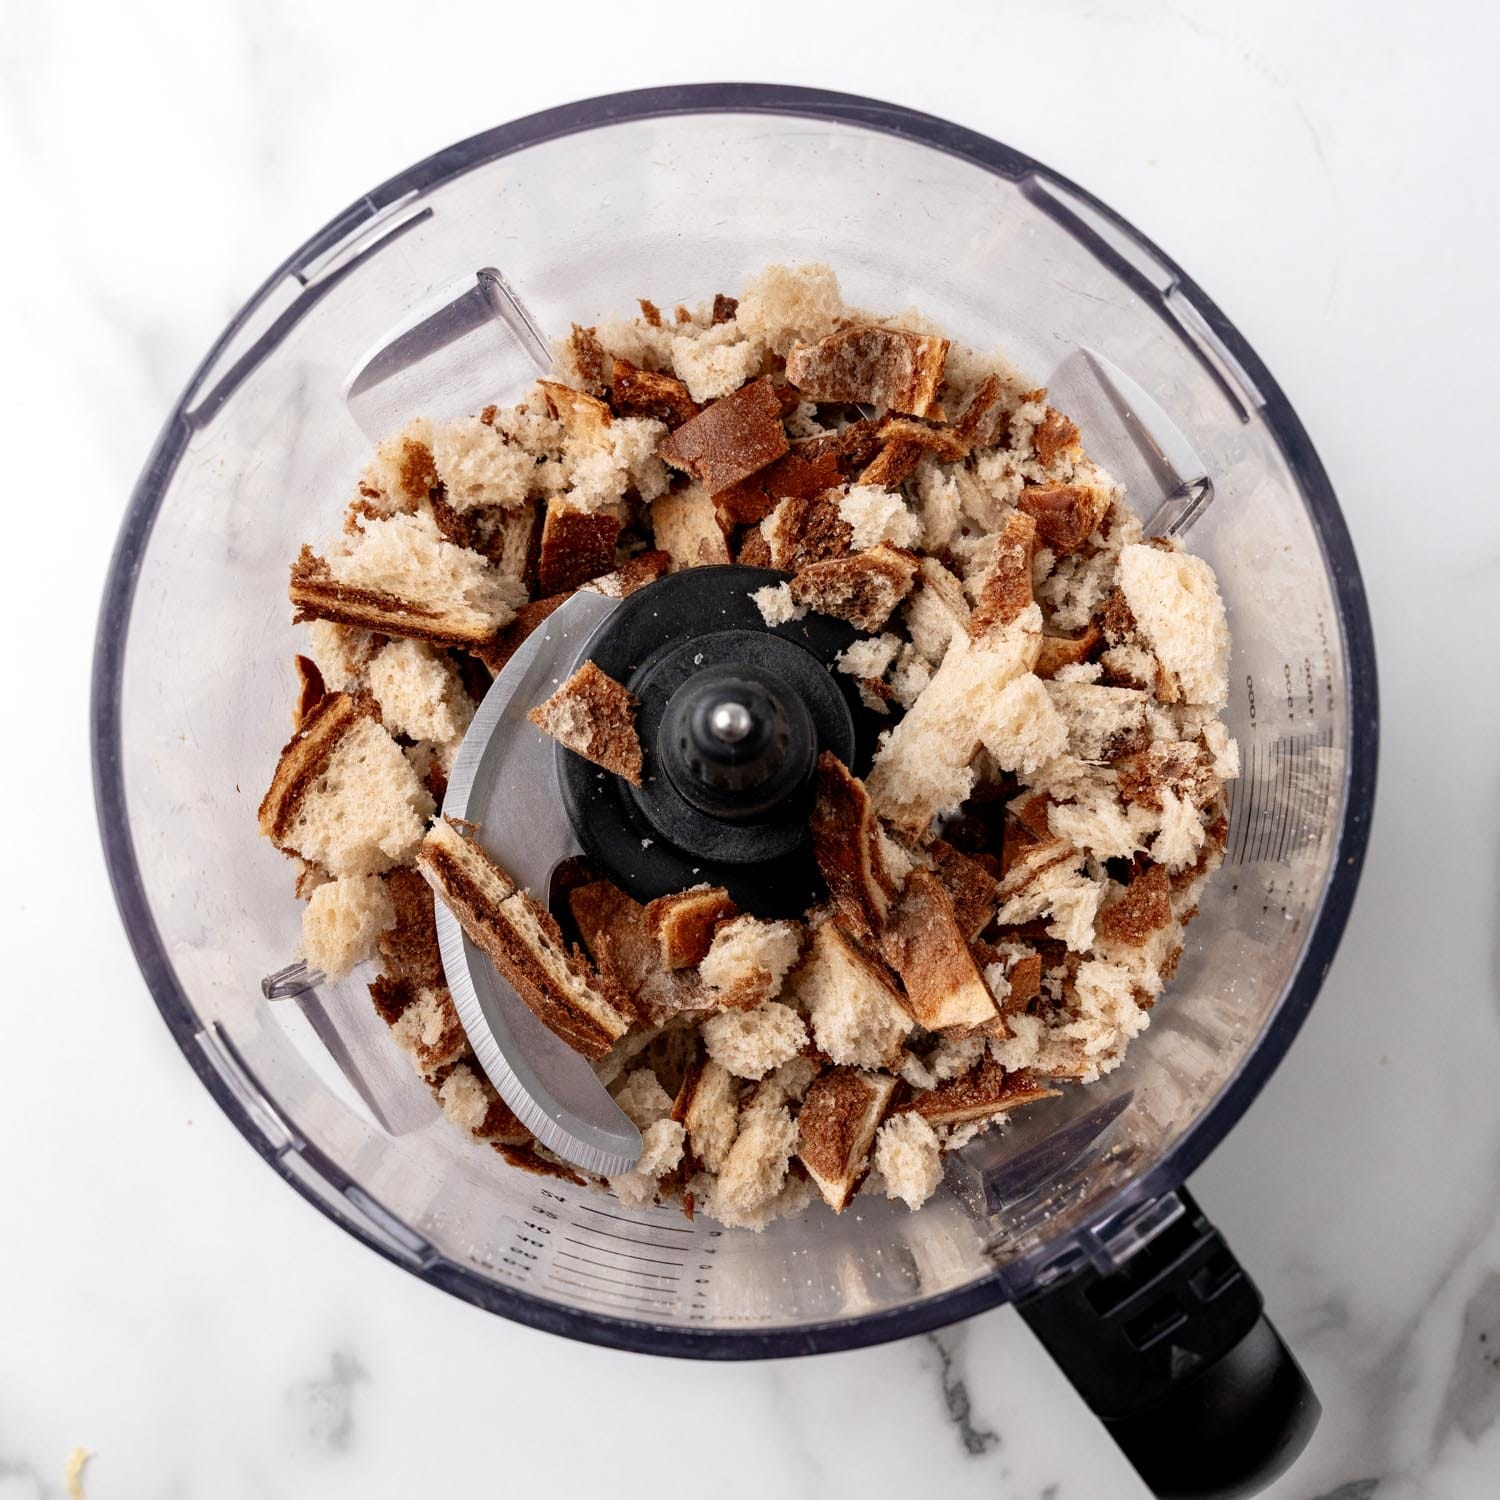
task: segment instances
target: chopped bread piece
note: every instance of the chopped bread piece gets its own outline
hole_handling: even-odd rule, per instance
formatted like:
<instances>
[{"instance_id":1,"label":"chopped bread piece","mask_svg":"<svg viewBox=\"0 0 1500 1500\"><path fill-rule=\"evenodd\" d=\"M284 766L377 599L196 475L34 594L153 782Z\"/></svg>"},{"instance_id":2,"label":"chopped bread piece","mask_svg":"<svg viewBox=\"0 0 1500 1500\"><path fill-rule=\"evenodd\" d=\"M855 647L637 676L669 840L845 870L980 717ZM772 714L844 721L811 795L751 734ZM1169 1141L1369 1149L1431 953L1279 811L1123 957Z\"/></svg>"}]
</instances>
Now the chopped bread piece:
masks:
<instances>
[{"instance_id":1,"label":"chopped bread piece","mask_svg":"<svg viewBox=\"0 0 1500 1500\"><path fill-rule=\"evenodd\" d=\"M1058 1096L1059 1091L1039 1084L1025 1071L1008 1072L989 1055L975 1069L914 1098L909 1107L933 1126L950 1126L988 1118L1043 1098Z\"/></svg>"},{"instance_id":2,"label":"chopped bread piece","mask_svg":"<svg viewBox=\"0 0 1500 1500\"><path fill-rule=\"evenodd\" d=\"M353 692L367 685L367 669L371 660L386 643L385 637L328 620L315 619L309 622L308 641L310 654L328 692Z\"/></svg>"},{"instance_id":3,"label":"chopped bread piece","mask_svg":"<svg viewBox=\"0 0 1500 1500\"><path fill-rule=\"evenodd\" d=\"M865 402L908 415L926 417L940 415L939 393L950 342L946 339L863 324L832 333L814 343L793 343L786 355L786 378L814 401L841 402Z\"/></svg>"},{"instance_id":4,"label":"chopped bread piece","mask_svg":"<svg viewBox=\"0 0 1500 1500\"><path fill-rule=\"evenodd\" d=\"M392 870L384 878L393 913L393 923L378 934L377 943L384 974L393 979L417 987L435 987L446 982L435 923L434 895L430 887L415 869L403 867Z\"/></svg>"},{"instance_id":5,"label":"chopped bread piece","mask_svg":"<svg viewBox=\"0 0 1500 1500\"><path fill-rule=\"evenodd\" d=\"M526 639L571 597L571 593L560 593L524 603L519 607L512 622L493 638L474 650L474 654L497 677Z\"/></svg>"},{"instance_id":6,"label":"chopped bread piece","mask_svg":"<svg viewBox=\"0 0 1500 1500\"><path fill-rule=\"evenodd\" d=\"M290 595L298 622L319 618L395 636L413 636L445 647L480 645L511 619L521 598L514 586L478 554L443 540L430 516L401 514L370 521L341 538L320 557L305 545L291 571Z\"/></svg>"},{"instance_id":7,"label":"chopped bread piece","mask_svg":"<svg viewBox=\"0 0 1500 1500\"><path fill-rule=\"evenodd\" d=\"M677 428L658 447L659 456L674 467L686 471L712 494L728 489L782 456L789 446L781 418L781 403L769 379L761 379L707 406L700 414Z\"/></svg>"},{"instance_id":8,"label":"chopped bread piece","mask_svg":"<svg viewBox=\"0 0 1500 1500\"><path fill-rule=\"evenodd\" d=\"M283 751L259 812L260 831L278 847L324 869L334 877L376 874L410 859L421 840L424 824L433 811L432 800L392 737L380 726L376 702L367 694L334 693L324 697Z\"/></svg>"},{"instance_id":9,"label":"chopped bread piece","mask_svg":"<svg viewBox=\"0 0 1500 1500\"><path fill-rule=\"evenodd\" d=\"M757 1080L799 1053L808 1041L804 1019L788 1006L778 1001L769 1001L749 1010L728 1009L710 1017L701 1024L701 1034L709 1056L736 1077Z\"/></svg>"},{"instance_id":10,"label":"chopped bread piece","mask_svg":"<svg viewBox=\"0 0 1500 1500\"><path fill-rule=\"evenodd\" d=\"M1052 469L1063 456L1079 451L1079 433L1075 424L1061 413L1048 406L1042 419L1033 429L1031 439L1038 462L1046 469Z\"/></svg>"},{"instance_id":11,"label":"chopped bread piece","mask_svg":"<svg viewBox=\"0 0 1500 1500\"><path fill-rule=\"evenodd\" d=\"M1017 511L1007 517L996 538L992 561L982 583L969 622L969 633L978 640L1011 625L1022 617L1034 603L1032 572L1036 536L1035 523L1024 513Z\"/></svg>"},{"instance_id":12,"label":"chopped bread piece","mask_svg":"<svg viewBox=\"0 0 1500 1500\"><path fill-rule=\"evenodd\" d=\"M382 722L390 733L404 735L413 740L433 742L448 765L472 719L475 707L465 690L453 661L423 641L404 639L390 642L371 660L368 671L370 689L379 704Z\"/></svg>"},{"instance_id":13,"label":"chopped bread piece","mask_svg":"<svg viewBox=\"0 0 1500 1500\"><path fill-rule=\"evenodd\" d=\"M998 1012L994 998L985 983L956 918L953 903L938 876L925 868L912 871L882 939L882 955L903 981L908 1011L929 1031L977 1028L997 1020Z\"/></svg>"},{"instance_id":14,"label":"chopped bread piece","mask_svg":"<svg viewBox=\"0 0 1500 1500\"><path fill-rule=\"evenodd\" d=\"M616 358L612 364L611 403L616 414L659 420L670 429L680 426L698 414L700 409L683 382L669 375L644 370L627 360Z\"/></svg>"},{"instance_id":15,"label":"chopped bread piece","mask_svg":"<svg viewBox=\"0 0 1500 1500\"><path fill-rule=\"evenodd\" d=\"M797 338L815 340L832 331L847 315L834 272L825 263L815 262L797 266L770 266L746 284L738 300L735 322L747 337L761 339L775 354L784 355Z\"/></svg>"},{"instance_id":16,"label":"chopped bread piece","mask_svg":"<svg viewBox=\"0 0 1500 1500\"><path fill-rule=\"evenodd\" d=\"M642 778L643 756L634 721L637 699L590 660L585 662L551 698L527 712L530 721L574 753L640 787Z\"/></svg>"},{"instance_id":17,"label":"chopped bread piece","mask_svg":"<svg viewBox=\"0 0 1500 1500\"><path fill-rule=\"evenodd\" d=\"M976 720L983 746L1002 771L1032 774L1068 747L1068 729L1045 685L1031 672L1012 679L990 701L977 705Z\"/></svg>"},{"instance_id":18,"label":"chopped bread piece","mask_svg":"<svg viewBox=\"0 0 1500 1500\"><path fill-rule=\"evenodd\" d=\"M831 919L815 929L809 953L788 982L790 999L806 1010L816 1046L836 1064L872 1068L890 1067L899 1055L913 1024L894 979L882 964L871 958Z\"/></svg>"},{"instance_id":19,"label":"chopped bread piece","mask_svg":"<svg viewBox=\"0 0 1500 1500\"><path fill-rule=\"evenodd\" d=\"M642 1152L633 1168L626 1172L607 1179L611 1189L622 1202L632 1207L642 1207L657 1200L662 1179L677 1168L683 1159L685 1147L685 1130L682 1124L670 1119L660 1119L642 1128Z\"/></svg>"},{"instance_id":20,"label":"chopped bread piece","mask_svg":"<svg viewBox=\"0 0 1500 1500\"><path fill-rule=\"evenodd\" d=\"M738 1126L737 1083L734 1076L720 1063L708 1057L688 1072L675 1102L673 1114L685 1125L691 1149L710 1172L720 1171L733 1143Z\"/></svg>"},{"instance_id":21,"label":"chopped bread piece","mask_svg":"<svg viewBox=\"0 0 1500 1500\"><path fill-rule=\"evenodd\" d=\"M1024 487L1016 502L1020 510L1033 519L1040 542L1060 558L1076 552L1097 528L1107 513L1110 501L1106 491L1078 484L1043 484Z\"/></svg>"},{"instance_id":22,"label":"chopped bread piece","mask_svg":"<svg viewBox=\"0 0 1500 1500\"><path fill-rule=\"evenodd\" d=\"M610 359L593 327L583 327L573 322L569 338L554 345L559 379L594 396L604 396L607 392Z\"/></svg>"},{"instance_id":23,"label":"chopped bread piece","mask_svg":"<svg viewBox=\"0 0 1500 1500\"><path fill-rule=\"evenodd\" d=\"M669 554L672 572L699 566L728 564L731 560L725 532L720 523L713 499L701 485L691 484L683 488L668 492L653 501L650 510L650 522L656 546Z\"/></svg>"},{"instance_id":24,"label":"chopped bread piece","mask_svg":"<svg viewBox=\"0 0 1500 1500\"><path fill-rule=\"evenodd\" d=\"M786 1182L788 1167L798 1142L798 1127L785 1107L747 1110L714 1184L707 1211L725 1227L745 1227L759 1232L774 1215L774 1205Z\"/></svg>"},{"instance_id":25,"label":"chopped bread piece","mask_svg":"<svg viewBox=\"0 0 1500 1500\"><path fill-rule=\"evenodd\" d=\"M735 917L719 926L697 970L718 1004L747 1010L775 997L780 991L784 977L800 956L804 929L790 921L767 922L749 915Z\"/></svg>"},{"instance_id":26,"label":"chopped bread piece","mask_svg":"<svg viewBox=\"0 0 1500 1500\"><path fill-rule=\"evenodd\" d=\"M1126 801L1157 811L1163 810L1166 796L1171 795L1203 808L1219 796L1222 786L1205 751L1194 743L1179 741L1157 741L1120 757L1116 766L1120 796Z\"/></svg>"},{"instance_id":27,"label":"chopped bread piece","mask_svg":"<svg viewBox=\"0 0 1500 1500\"><path fill-rule=\"evenodd\" d=\"M932 872L942 884L952 903L958 927L968 941L976 938L992 920L999 905L1000 880L980 862L967 856L943 839L933 839L927 847Z\"/></svg>"},{"instance_id":28,"label":"chopped bread piece","mask_svg":"<svg viewBox=\"0 0 1500 1500\"><path fill-rule=\"evenodd\" d=\"M583 590L613 598L626 598L664 576L671 568L672 560L670 553L653 549L637 554L611 572L592 579L581 586Z\"/></svg>"},{"instance_id":29,"label":"chopped bread piece","mask_svg":"<svg viewBox=\"0 0 1500 1500\"><path fill-rule=\"evenodd\" d=\"M1121 895L1101 908L1095 922L1096 943L1101 946L1140 946L1146 944L1154 933L1166 928L1173 922L1170 881L1166 869L1159 865L1150 865L1132 880Z\"/></svg>"},{"instance_id":30,"label":"chopped bread piece","mask_svg":"<svg viewBox=\"0 0 1500 1500\"><path fill-rule=\"evenodd\" d=\"M467 1039L448 990L444 987L420 990L391 1026L392 1037L410 1059L419 1073L429 1078L440 1069L460 1059L468 1052Z\"/></svg>"},{"instance_id":31,"label":"chopped bread piece","mask_svg":"<svg viewBox=\"0 0 1500 1500\"><path fill-rule=\"evenodd\" d=\"M1002 904L996 919L1002 926L1022 924L1050 915L1047 933L1062 942L1073 952L1084 952L1094 941L1093 920L1104 892L1100 883L1082 872L1085 853L1061 838L1040 842L1025 850L1003 878L1000 892Z\"/></svg>"},{"instance_id":32,"label":"chopped bread piece","mask_svg":"<svg viewBox=\"0 0 1500 1500\"><path fill-rule=\"evenodd\" d=\"M1150 742L1151 730L1148 714L1149 695L1132 689L1071 682L1051 682L1046 689L1066 728L1067 752L1079 759L1096 762L1113 761L1141 749Z\"/></svg>"},{"instance_id":33,"label":"chopped bread piece","mask_svg":"<svg viewBox=\"0 0 1500 1500\"><path fill-rule=\"evenodd\" d=\"M996 374L990 373L985 376L970 398L954 427L956 434L965 441L970 449L992 446L999 441L1008 417L1001 380Z\"/></svg>"},{"instance_id":34,"label":"chopped bread piece","mask_svg":"<svg viewBox=\"0 0 1500 1500\"><path fill-rule=\"evenodd\" d=\"M994 702L1009 682L1031 670L1040 641L1040 612L1033 606L1014 621L981 641L955 636L927 687L878 752L868 782L872 803L881 817L912 838L923 838L934 817L955 812L975 784L972 763L982 741L974 707Z\"/></svg>"},{"instance_id":35,"label":"chopped bread piece","mask_svg":"<svg viewBox=\"0 0 1500 1500\"><path fill-rule=\"evenodd\" d=\"M799 620L807 614L807 608L796 603L792 596L790 583L767 585L752 592L750 596L768 627L773 628Z\"/></svg>"},{"instance_id":36,"label":"chopped bread piece","mask_svg":"<svg viewBox=\"0 0 1500 1500\"><path fill-rule=\"evenodd\" d=\"M645 906L644 917L647 931L657 943L662 963L669 969L681 969L699 965L706 956L714 939L714 926L738 916L738 908L724 888L702 885L657 898Z\"/></svg>"},{"instance_id":37,"label":"chopped bread piece","mask_svg":"<svg viewBox=\"0 0 1500 1500\"><path fill-rule=\"evenodd\" d=\"M784 498L809 499L839 486L842 476L836 453L822 450L810 456L803 452L809 445L798 442L784 456L714 497L721 519L729 525L748 525L765 519Z\"/></svg>"},{"instance_id":38,"label":"chopped bread piece","mask_svg":"<svg viewBox=\"0 0 1500 1500\"><path fill-rule=\"evenodd\" d=\"M310 657L299 654L294 657L294 665L298 680L298 697L293 712L293 729L300 729L317 704L326 696L328 690L318 666Z\"/></svg>"},{"instance_id":39,"label":"chopped bread piece","mask_svg":"<svg viewBox=\"0 0 1500 1500\"><path fill-rule=\"evenodd\" d=\"M891 867L887 843L877 822L866 786L827 750L820 755L816 776L816 796L810 826L815 857L831 898L847 926L858 936L878 934L885 926L891 903L901 881Z\"/></svg>"},{"instance_id":40,"label":"chopped bread piece","mask_svg":"<svg viewBox=\"0 0 1500 1500\"><path fill-rule=\"evenodd\" d=\"M831 493L812 497L788 496L779 501L774 511L763 521L760 529L768 545L771 566L795 574L813 563L848 557L854 530L841 516L836 498Z\"/></svg>"},{"instance_id":41,"label":"chopped bread piece","mask_svg":"<svg viewBox=\"0 0 1500 1500\"><path fill-rule=\"evenodd\" d=\"M613 570L621 524L619 517L607 511L588 512L576 508L555 496L547 506L541 538L538 566L539 587L545 595L562 594Z\"/></svg>"},{"instance_id":42,"label":"chopped bread piece","mask_svg":"<svg viewBox=\"0 0 1500 1500\"><path fill-rule=\"evenodd\" d=\"M912 548L920 541L921 521L908 508L900 495L868 484L860 484L851 487L836 499L839 516L850 527L852 548L863 552L887 541L899 548Z\"/></svg>"},{"instance_id":43,"label":"chopped bread piece","mask_svg":"<svg viewBox=\"0 0 1500 1500\"><path fill-rule=\"evenodd\" d=\"M698 403L728 396L759 373L765 364L765 348L759 341L744 338L735 322L727 322L675 336L671 343L673 368L686 384L690 397Z\"/></svg>"},{"instance_id":44,"label":"chopped bread piece","mask_svg":"<svg viewBox=\"0 0 1500 1500\"><path fill-rule=\"evenodd\" d=\"M582 885L568 894L570 910L584 943L597 968L652 1026L661 1026L682 1013L705 1009L712 1003L696 973L666 968L647 921L647 909L610 881L602 880Z\"/></svg>"},{"instance_id":45,"label":"chopped bread piece","mask_svg":"<svg viewBox=\"0 0 1500 1500\"><path fill-rule=\"evenodd\" d=\"M781 1106L800 1102L825 1066L823 1059L810 1055L800 1054L781 1064L763 1079L752 1085L742 1100L742 1110Z\"/></svg>"},{"instance_id":46,"label":"chopped bread piece","mask_svg":"<svg viewBox=\"0 0 1500 1500\"><path fill-rule=\"evenodd\" d=\"M1130 611L1161 663L1177 682L1184 701L1222 709L1228 698L1227 671L1229 640L1224 608L1211 567L1199 557L1146 544L1124 546L1119 559L1120 586Z\"/></svg>"},{"instance_id":47,"label":"chopped bread piece","mask_svg":"<svg viewBox=\"0 0 1500 1500\"><path fill-rule=\"evenodd\" d=\"M631 1071L611 1092L616 1104L639 1129L644 1130L650 1125L671 1116L674 1108L674 1099L662 1086L655 1073L649 1068L638 1068Z\"/></svg>"},{"instance_id":48,"label":"chopped bread piece","mask_svg":"<svg viewBox=\"0 0 1500 1500\"><path fill-rule=\"evenodd\" d=\"M378 876L353 876L335 880L314 890L302 917L302 953L310 965L322 970L327 977L336 978L375 955L377 937L395 924L396 914L384 884Z\"/></svg>"},{"instance_id":49,"label":"chopped bread piece","mask_svg":"<svg viewBox=\"0 0 1500 1500\"><path fill-rule=\"evenodd\" d=\"M874 1145L873 1166L883 1182L887 1198L903 1200L911 1211L917 1209L931 1197L942 1180L941 1145L935 1132L925 1118L914 1110L893 1115L880 1126Z\"/></svg>"},{"instance_id":50,"label":"chopped bread piece","mask_svg":"<svg viewBox=\"0 0 1500 1500\"><path fill-rule=\"evenodd\" d=\"M432 451L433 424L423 417L407 423L400 431L381 442L359 481L357 502L373 513L385 515L416 510L421 503L427 500L439 482Z\"/></svg>"},{"instance_id":51,"label":"chopped bread piece","mask_svg":"<svg viewBox=\"0 0 1500 1500\"><path fill-rule=\"evenodd\" d=\"M506 440L505 435L477 417L467 417L436 428L433 436L432 455L446 504L461 514L480 508L511 509L526 503L538 470L534 457L523 448Z\"/></svg>"},{"instance_id":52,"label":"chopped bread piece","mask_svg":"<svg viewBox=\"0 0 1500 1500\"><path fill-rule=\"evenodd\" d=\"M464 837L448 819L437 820L418 852L418 868L456 917L471 940L484 951L537 1017L573 1048L591 1059L602 1058L631 1025L579 958L568 951L555 921L528 893L521 891L473 840Z\"/></svg>"},{"instance_id":53,"label":"chopped bread piece","mask_svg":"<svg viewBox=\"0 0 1500 1500\"><path fill-rule=\"evenodd\" d=\"M450 1122L481 1140L512 1146L525 1146L533 1138L485 1077L468 1062L458 1062L448 1073L436 1091L437 1100Z\"/></svg>"},{"instance_id":54,"label":"chopped bread piece","mask_svg":"<svg viewBox=\"0 0 1500 1500\"><path fill-rule=\"evenodd\" d=\"M1065 668L1085 663L1101 645L1103 638L1098 625L1091 623L1082 634L1075 636L1043 635L1035 674L1045 679L1053 677Z\"/></svg>"},{"instance_id":55,"label":"chopped bread piece","mask_svg":"<svg viewBox=\"0 0 1500 1500\"><path fill-rule=\"evenodd\" d=\"M905 603L904 613L909 635L914 646L934 666L940 663L955 634L967 635L971 612L961 581L933 557L922 557L919 566L920 583Z\"/></svg>"},{"instance_id":56,"label":"chopped bread piece","mask_svg":"<svg viewBox=\"0 0 1500 1500\"><path fill-rule=\"evenodd\" d=\"M883 542L874 548L845 557L809 564L796 573L791 584L792 599L818 612L846 620L863 631L878 631L911 590L917 571L916 559Z\"/></svg>"},{"instance_id":57,"label":"chopped bread piece","mask_svg":"<svg viewBox=\"0 0 1500 1500\"><path fill-rule=\"evenodd\" d=\"M829 1206L838 1214L847 1206L867 1166L870 1148L892 1097L897 1081L889 1075L838 1067L820 1076L808 1091L797 1120L800 1142L797 1154Z\"/></svg>"}]
</instances>

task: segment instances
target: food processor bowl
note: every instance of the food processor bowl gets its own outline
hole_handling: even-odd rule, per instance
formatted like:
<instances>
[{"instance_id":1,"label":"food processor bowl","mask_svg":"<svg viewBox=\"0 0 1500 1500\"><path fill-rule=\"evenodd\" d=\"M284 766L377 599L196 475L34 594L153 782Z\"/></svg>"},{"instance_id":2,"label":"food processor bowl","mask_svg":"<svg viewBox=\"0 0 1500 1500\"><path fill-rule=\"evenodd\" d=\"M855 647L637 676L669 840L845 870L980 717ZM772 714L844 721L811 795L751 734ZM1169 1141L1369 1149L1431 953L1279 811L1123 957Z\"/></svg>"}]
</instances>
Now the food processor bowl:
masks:
<instances>
[{"instance_id":1,"label":"food processor bowl","mask_svg":"<svg viewBox=\"0 0 1500 1500\"><path fill-rule=\"evenodd\" d=\"M842 94L756 85L702 85L611 96L534 115L448 148L362 197L277 269L225 331L173 411L132 497L105 592L94 674L93 733L98 806L110 871L130 939L168 1027L222 1108L277 1172L352 1234L411 1272L486 1309L571 1337L653 1353L735 1358L835 1350L911 1334L1017 1299L1068 1365L1039 1298L1060 1287L1117 1287L1083 1310L1144 1361L1191 1349L1191 1329L1248 1287L1180 1187L1253 1099L1298 1030L1335 950L1360 872L1374 788L1376 697L1371 629L1351 544L1323 469L1291 407L1254 353L1197 286L1161 252L1086 192L1005 146L935 118ZM818 1207L756 1235L516 1171L450 1126L386 1035L359 974L312 989L261 984L297 951L300 917L287 862L256 831L256 806L287 734L300 636L286 601L287 567L301 543L333 532L373 441L417 413L443 418L518 399L554 336L649 297L665 307L736 289L768 262L831 262L851 304L891 311L915 306L969 346L1002 349L1078 421L1092 455L1122 481L1151 530L1178 533L1216 568L1234 641L1228 718L1245 770L1232 786L1226 867L1208 886L1176 978L1118 1069L988 1133L950 1160L944 1186L922 1211L863 1195L839 1218ZM1084 1392L1108 1420L1107 1393Z\"/></svg>"}]
</instances>

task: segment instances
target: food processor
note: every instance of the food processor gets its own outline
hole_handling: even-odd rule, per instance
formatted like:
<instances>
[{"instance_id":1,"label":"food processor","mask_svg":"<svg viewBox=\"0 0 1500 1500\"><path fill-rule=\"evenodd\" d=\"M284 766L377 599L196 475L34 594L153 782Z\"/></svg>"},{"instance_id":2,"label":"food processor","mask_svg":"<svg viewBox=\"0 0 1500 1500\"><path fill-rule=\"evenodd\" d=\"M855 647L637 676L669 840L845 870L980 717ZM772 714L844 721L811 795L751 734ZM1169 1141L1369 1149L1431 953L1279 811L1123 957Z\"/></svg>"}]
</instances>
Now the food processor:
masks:
<instances>
[{"instance_id":1,"label":"food processor","mask_svg":"<svg viewBox=\"0 0 1500 1500\"><path fill-rule=\"evenodd\" d=\"M113 886L134 950L168 1027L223 1110L285 1180L364 1243L437 1287L531 1326L623 1349L715 1359L812 1354L907 1336L1013 1301L1156 1494L1248 1494L1295 1458L1319 1408L1245 1273L1182 1186L1245 1109L1290 1045L1330 964L1360 873L1373 797L1377 728L1373 643L1357 562L1328 481L1298 418L1258 358L1202 291L1161 252L1091 195L1012 149L928 115L847 95L764 85L702 85L608 96L531 116L445 149L358 200L278 268L223 333L171 414L131 499L105 591L94 667L92 721L97 804ZM256 807L287 735L299 638L286 599L287 567L301 543L331 533L372 444L413 415L447 418L518 399L572 323L734 291L767 263L829 261L851 305L920 309L966 345L1002 350L1078 422L1090 453L1121 482L1151 531L1179 536L1216 569L1233 636L1228 724L1243 750L1224 868L1207 888L1176 977L1118 1070L1014 1117L947 1159L944 1186L921 1211L866 1195L837 1218L820 1207L754 1234L517 1171L449 1125L389 1038L358 973L333 983L285 972L300 939L289 865L256 831ZM529 815L555 819L587 802L545 785Z\"/></svg>"}]
</instances>

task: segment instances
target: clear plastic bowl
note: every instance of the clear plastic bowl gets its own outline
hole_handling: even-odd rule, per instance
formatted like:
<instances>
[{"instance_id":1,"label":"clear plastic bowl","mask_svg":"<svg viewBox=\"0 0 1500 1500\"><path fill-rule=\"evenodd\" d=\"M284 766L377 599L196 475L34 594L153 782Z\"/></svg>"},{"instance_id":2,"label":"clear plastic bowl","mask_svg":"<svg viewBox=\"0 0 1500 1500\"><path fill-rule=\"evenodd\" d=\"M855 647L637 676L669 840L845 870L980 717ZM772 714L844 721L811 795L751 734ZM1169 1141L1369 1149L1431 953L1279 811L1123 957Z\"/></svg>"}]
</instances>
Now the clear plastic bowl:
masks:
<instances>
[{"instance_id":1,"label":"clear plastic bowl","mask_svg":"<svg viewBox=\"0 0 1500 1500\"><path fill-rule=\"evenodd\" d=\"M421 1277L481 1306L570 1336L638 1349L719 1357L810 1352L902 1336L980 1311L1084 1261L1108 1266L1151 1231L1160 1205L1243 1112L1293 1039L1332 957L1359 873L1373 794L1376 716L1371 630L1351 545L1326 478L1299 422L1261 362L1203 293L1157 249L1086 193L1004 146L930 117L845 96L750 85L652 90L548 111L451 147L373 191L300 249L235 317L172 413L129 506L104 599L94 676L93 732L99 814L116 894L141 967L183 1052L248 1140L297 1189L360 1239ZM287 862L256 834L256 806L287 733L298 633L286 601L287 566L302 541L333 530L376 426L408 411L457 412L516 397L530 373L526 322L480 271L496 267L543 331L631 310L640 294L666 305L736 288L766 262L814 259L834 263L851 302L890 311L916 305L972 346L1002 346L1079 419L1092 450L1160 526L1177 523L1217 570L1234 634L1230 724L1244 751L1226 867L1209 888L1176 979L1120 1069L974 1142L921 1213L865 1196L837 1219L820 1207L756 1236L519 1173L448 1126L384 1033L358 976L296 999L266 1000L260 982L295 953L299 922ZM425 327L435 362L368 395L356 375L414 323Z\"/></svg>"}]
</instances>

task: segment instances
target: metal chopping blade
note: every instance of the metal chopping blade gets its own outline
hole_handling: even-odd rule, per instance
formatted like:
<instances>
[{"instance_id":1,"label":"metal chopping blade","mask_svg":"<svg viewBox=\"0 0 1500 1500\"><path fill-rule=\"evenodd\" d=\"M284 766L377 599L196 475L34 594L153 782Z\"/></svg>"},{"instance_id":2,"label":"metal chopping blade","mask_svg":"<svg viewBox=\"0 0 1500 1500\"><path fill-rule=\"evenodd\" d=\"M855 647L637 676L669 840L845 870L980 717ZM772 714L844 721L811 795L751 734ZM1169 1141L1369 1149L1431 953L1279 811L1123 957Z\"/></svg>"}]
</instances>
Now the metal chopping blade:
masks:
<instances>
[{"instance_id":1,"label":"metal chopping blade","mask_svg":"<svg viewBox=\"0 0 1500 1500\"><path fill-rule=\"evenodd\" d=\"M478 844L519 884L545 904L554 870L563 860L582 853L557 784L555 743L530 724L526 712L554 692L584 645L621 601L580 590L521 645L487 693L456 756L443 807L444 815L475 823ZM538 1019L482 951L469 940L440 898L435 907L442 962L456 1009L481 1066L510 1108L545 1147L590 1172L609 1177L625 1172L638 1162L643 1145L639 1130L616 1105L590 1065Z\"/></svg>"}]
</instances>

